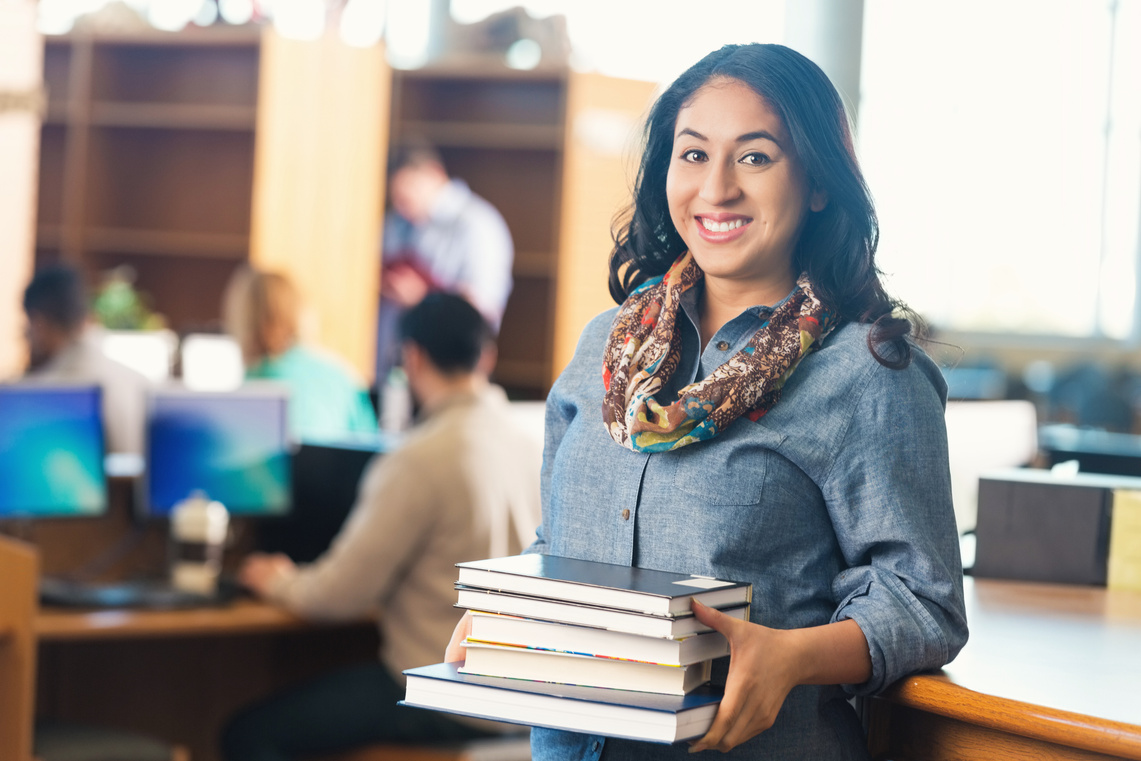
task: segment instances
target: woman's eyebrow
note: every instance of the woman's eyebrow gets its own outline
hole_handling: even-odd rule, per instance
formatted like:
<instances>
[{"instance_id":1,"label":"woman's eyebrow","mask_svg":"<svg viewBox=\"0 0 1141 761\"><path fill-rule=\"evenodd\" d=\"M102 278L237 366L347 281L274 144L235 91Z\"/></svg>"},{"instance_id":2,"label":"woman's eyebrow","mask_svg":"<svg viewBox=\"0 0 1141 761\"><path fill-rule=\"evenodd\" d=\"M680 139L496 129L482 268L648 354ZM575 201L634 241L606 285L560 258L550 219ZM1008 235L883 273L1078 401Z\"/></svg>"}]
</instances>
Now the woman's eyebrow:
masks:
<instances>
[{"instance_id":1,"label":"woman's eyebrow","mask_svg":"<svg viewBox=\"0 0 1141 761\"><path fill-rule=\"evenodd\" d=\"M737 142L741 143L761 139L771 141L783 150L780 141L773 135L769 132L764 130L758 130L741 135L737 138Z\"/></svg>"},{"instance_id":2,"label":"woman's eyebrow","mask_svg":"<svg viewBox=\"0 0 1141 761\"><path fill-rule=\"evenodd\" d=\"M771 141L783 150L783 147L778 139L769 132L765 130L758 130L740 135L736 138L736 142L742 143L760 139ZM700 133L690 128L684 128L679 130L675 138L687 135L706 142L708 138Z\"/></svg>"}]
</instances>

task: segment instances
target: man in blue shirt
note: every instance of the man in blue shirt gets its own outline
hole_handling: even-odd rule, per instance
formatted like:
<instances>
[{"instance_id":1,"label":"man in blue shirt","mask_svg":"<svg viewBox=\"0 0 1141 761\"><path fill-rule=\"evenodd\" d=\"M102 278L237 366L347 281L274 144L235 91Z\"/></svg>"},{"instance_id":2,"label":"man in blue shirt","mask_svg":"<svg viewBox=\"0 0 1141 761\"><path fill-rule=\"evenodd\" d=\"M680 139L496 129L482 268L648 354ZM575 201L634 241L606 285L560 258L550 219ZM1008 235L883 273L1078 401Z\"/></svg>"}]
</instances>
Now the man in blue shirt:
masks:
<instances>
[{"instance_id":1,"label":"man in blue shirt","mask_svg":"<svg viewBox=\"0 0 1141 761\"><path fill-rule=\"evenodd\" d=\"M410 142L396 149L389 163L389 195L392 208L385 221L377 352L377 381L382 384L398 355L394 329L401 313L434 290L460 294L476 307L497 333L512 285L513 242L503 216L487 201L473 193L464 181L449 177L437 151L425 142Z\"/></svg>"}]
</instances>

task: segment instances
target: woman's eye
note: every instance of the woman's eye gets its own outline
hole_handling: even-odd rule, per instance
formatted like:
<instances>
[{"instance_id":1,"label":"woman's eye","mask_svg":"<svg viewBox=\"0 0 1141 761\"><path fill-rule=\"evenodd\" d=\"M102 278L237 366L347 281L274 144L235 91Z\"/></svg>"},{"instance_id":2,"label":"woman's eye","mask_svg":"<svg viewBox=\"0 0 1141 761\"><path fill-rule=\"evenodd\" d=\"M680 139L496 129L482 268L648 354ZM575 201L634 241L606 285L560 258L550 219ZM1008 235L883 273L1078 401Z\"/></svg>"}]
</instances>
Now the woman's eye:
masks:
<instances>
[{"instance_id":1,"label":"woman's eye","mask_svg":"<svg viewBox=\"0 0 1141 761\"><path fill-rule=\"evenodd\" d=\"M681 155L682 160L689 162L698 162L704 160L704 154L702 151L695 149L691 149L683 152Z\"/></svg>"},{"instance_id":2,"label":"woman's eye","mask_svg":"<svg viewBox=\"0 0 1141 761\"><path fill-rule=\"evenodd\" d=\"M771 159L766 155L762 153L751 153L744 156L740 162L750 165L758 166L770 163Z\"/></svg>"}]
</instances>

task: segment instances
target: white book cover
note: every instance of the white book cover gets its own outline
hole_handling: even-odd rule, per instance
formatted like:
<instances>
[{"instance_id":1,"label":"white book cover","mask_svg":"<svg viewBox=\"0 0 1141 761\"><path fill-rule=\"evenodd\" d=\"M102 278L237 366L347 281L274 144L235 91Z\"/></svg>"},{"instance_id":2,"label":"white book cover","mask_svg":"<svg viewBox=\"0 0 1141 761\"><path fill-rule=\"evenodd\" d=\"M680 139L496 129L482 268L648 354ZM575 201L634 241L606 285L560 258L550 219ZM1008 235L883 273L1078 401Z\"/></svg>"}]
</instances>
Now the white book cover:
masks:
<instances>
[{"instance_id":1,"label":"white book cover","mask_svg":"<svg viewBox=\"0 0 1141 761\"><path fill-rule=\"evenodd\" d=\"M712 630L690 614L686 616L656 616L577 603L556 601L543 598L501 593L480 589L457 587L457 607L478 611L511 615L623 632L653 637L677 639ZM740 620L749 620L749 605L720 609L724 613Z\"/></svg>"},{"instance_id":2,"label":"white book cover","mask_svg":"<svg viewBox=\"0 0 1141 761\"><path fill-rule=\"evenodd\" d=\"M473 611L469 641L638 661L677 666L686 665L729 655L730 650L728 640L718 632L696 634L679 639L660 638L521 617Z\"/></svg>"},{"instance_id":3,"label":"white book cover","mask_svg":"<svg viewBox=\"0 0 1141 761\"><path fill-rule=\"evenodd\" d=\"M675 666L506 646L468 642L465 664L459 669L461 673L565 684L677 695L684 695L708 681L710 676L710 660L686 666Z\"/></svg>"}]
</instances>

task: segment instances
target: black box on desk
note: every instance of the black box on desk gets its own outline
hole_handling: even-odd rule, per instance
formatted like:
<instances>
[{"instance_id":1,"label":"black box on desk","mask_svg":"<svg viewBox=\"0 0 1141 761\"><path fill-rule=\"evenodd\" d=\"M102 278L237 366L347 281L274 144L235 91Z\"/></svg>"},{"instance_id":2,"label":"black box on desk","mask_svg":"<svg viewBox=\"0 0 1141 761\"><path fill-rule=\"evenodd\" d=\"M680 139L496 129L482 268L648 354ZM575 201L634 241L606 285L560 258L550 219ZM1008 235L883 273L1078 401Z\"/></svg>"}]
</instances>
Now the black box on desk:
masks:
<instances>
[{"instance_id":1,"label":"black box on desk","mask_svg":"<svg viewBox=\"0 0 1141 761\"><path fill-rule=\"evenodd\" d=\"M1013 469L985 474L979 483L974 576L1045 582L1106 585L1110 531L1114 492L1119 489L1141 490L1141 478L1135 477L1091 474L1056 475L1047 470Z\"/></svg>"}]
</instances>

